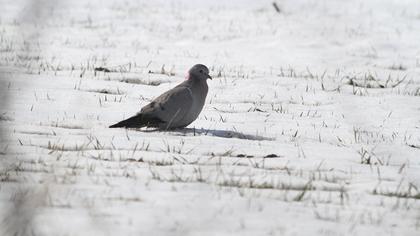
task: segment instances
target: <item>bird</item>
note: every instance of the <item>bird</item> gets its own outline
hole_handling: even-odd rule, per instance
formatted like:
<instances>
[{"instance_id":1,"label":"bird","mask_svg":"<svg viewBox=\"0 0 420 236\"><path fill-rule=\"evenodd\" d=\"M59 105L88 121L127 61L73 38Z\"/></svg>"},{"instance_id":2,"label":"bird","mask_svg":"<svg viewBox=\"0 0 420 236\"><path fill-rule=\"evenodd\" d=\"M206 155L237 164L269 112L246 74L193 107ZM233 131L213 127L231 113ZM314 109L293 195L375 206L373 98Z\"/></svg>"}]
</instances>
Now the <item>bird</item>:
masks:
<instances>
[{"instance_id":1,"label":"bird","mask_svg":"<svg viewBox=\"0 0 420 236\"><path fill-rule=\"evenodd\" d=\"M184 128L196 120L203 108L208 91L207 79L213 79L209 74L209 70L204 64L196 64L189 70L185 80L175 87L163 93L141 109L136 115L112 125L108 128L133 128L152 127L167 130L179 128Z\"/></svg>"}]
</instances>

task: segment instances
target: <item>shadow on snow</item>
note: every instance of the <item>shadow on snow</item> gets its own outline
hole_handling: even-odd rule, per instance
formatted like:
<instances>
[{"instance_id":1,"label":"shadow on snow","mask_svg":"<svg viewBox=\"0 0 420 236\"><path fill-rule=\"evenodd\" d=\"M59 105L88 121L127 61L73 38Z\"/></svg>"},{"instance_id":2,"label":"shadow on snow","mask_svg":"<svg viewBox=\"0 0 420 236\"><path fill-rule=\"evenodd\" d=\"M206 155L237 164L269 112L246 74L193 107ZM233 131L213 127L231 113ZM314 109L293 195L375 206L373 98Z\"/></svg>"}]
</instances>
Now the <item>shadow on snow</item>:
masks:
<instances>
[{"instance_id":1,"label":"shadow on snow","mask_svg":"<svg viewBox=\"0 0 420 236\"><path fill-rule=\"evenodd\" d=\"M275 140L274 138L266 137L258 135L245 134L240 132L227 130L210 129L206 129L202 128L201 129L189 128L179 128L177 129L171 130L167 130L164 132L174 133L172 134L179 135L194 135L200 136L202 135L207 136L211 136L225 138L235 138L247 140L266 141L271 141ZM155 132L160 130L158 129L155 129L151 130L143 130L146 132Z\"/></svg>"}]
</instances>

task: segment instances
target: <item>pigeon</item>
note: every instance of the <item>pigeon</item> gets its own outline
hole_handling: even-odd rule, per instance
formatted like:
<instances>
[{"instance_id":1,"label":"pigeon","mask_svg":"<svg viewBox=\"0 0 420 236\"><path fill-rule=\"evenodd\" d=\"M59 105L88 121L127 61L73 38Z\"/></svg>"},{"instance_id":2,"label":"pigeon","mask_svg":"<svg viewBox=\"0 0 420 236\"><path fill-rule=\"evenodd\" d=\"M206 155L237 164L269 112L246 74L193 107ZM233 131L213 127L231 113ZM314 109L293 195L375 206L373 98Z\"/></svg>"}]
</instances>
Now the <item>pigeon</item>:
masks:
<instances>
[{"instance_id":1,"label":"pigeon","mask_svg":"<svg viewBox=\"0 0 420 236\"><path fill-rule=\"evenodd\" d=\"M208 91L207 79L213 79L209 74L209 70L204 64L196 64L189 70L185 81L168 91L160 95L147 105L142 108L137 114L127 119L110 126L110 128L133 128L152 127L166 130L185 127L192 123L199 115L203 108Z\"/></svg>"}]
</instances>

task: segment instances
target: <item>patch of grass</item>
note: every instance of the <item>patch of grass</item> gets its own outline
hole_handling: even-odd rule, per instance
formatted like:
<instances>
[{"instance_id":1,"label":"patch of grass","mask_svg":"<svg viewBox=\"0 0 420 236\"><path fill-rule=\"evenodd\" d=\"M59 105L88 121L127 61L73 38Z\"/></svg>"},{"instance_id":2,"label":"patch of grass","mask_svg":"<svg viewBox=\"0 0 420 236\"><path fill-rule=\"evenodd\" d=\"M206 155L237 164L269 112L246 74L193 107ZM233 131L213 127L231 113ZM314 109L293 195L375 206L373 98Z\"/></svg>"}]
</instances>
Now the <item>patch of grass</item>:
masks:
<instances>
[{"instance_id":1,"label":"patch of grass","mask_svg":"<svg viewBox=\"0 0 420 236\"><path fill-rule=\"evenodd\" d=\"M378 78L372 74L369 73L364 75L365 76L361 78L353 77L349 78L347 84L353 86L353 87L368 88L383 88L381 89L388 88L394 88L398 86L402 83L404 82L407 77L407 75L406 75L401 78L397 77L398 78L393 78L389 73L387 80L384 82L380 82Z\"/></svg>"},{"instance_id":2,"label":"patch of grass","mask_svg":"<svg viewBox=\"0 0 420 236\"><path fill-rule=\"evenodd\" d=\"M408 188L404 190L401 190L401 186L402 182L400 182L400 183L394 191L382 190L377 189L379 188L375 188L372 192L373 195L379 195L383 196L401 198L410 199L414 199L419 200L420 198L420 193L418 187L416 187L413 183L409 183L408 186Z\"/></svg>"}]
</instances>

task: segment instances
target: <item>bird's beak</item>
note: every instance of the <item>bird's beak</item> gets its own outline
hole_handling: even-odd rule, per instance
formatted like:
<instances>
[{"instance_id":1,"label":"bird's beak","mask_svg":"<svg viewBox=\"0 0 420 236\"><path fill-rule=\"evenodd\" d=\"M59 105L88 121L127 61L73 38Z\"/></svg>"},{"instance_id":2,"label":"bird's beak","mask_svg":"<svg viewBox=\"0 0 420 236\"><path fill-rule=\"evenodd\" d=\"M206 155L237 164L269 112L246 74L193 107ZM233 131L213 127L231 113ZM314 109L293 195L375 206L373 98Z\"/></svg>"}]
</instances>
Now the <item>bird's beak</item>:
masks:
<instances>
[{"instance_id":1,"label":"bird's beak","mask_svg":"<svg viewBox=\"0 0 420 236\"><path fill-rule=\"evenodd\" d=\"M212 80L212 77L209 75L207 75L208 79Z\"/></svg>"}]
</instances>

